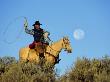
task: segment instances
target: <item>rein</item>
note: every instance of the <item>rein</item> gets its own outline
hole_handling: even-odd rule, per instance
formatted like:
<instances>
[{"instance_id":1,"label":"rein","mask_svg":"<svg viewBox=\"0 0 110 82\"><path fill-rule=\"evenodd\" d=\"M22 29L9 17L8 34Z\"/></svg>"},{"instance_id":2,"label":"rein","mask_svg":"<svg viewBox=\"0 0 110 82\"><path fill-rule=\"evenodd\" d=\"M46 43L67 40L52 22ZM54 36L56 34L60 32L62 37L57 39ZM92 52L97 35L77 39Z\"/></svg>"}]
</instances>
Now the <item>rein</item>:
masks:
<instances>
[{"instance_id":1,"label":"rein","mask_svg":"<svg viewBox=\"0 0 110 82\"><path fill-rule=\"evenodd\" d=\"M61 52L62 51L58 51L54 49L49 45L49 46L52 50L57 52Z\"/></svg>"},{"instance_id":2,"label":"rein","mask_svg":"<svg viewBox=\"0 0 110 82\"><path fill-rule=\"evenodd\" d=\"M49 45L50 48L54 51L58 53L62 52L61 51L60 49L59 51L54 49ZM56 58L54 55L48 52L45 52L55 57ZM63 40L63 42L64 42L64 41ZM62 45L63 45L63 44L62 43ZM51 53L51 50L50 51Z\"/></svg>"},{"instance_id":3,"label":"rein","mask_svg":"<svg viewBox=\"0 0 110 82\"><path fill-rule=\"evenodd\" d=\"M49 44L49 46L52 50L58 52L62 52L54 49L53 49ZM64 43L64 40L63 41ZM62 45L63 45L63 44L62 43Z\"/></svg>"},{"instance_id":4,"label":"rein","mask_svg":"<svg viewBox=\"0 0 110 82\"><path fill-rule=\"evenodd\" d=\"M58 58L49 52L44 52L52 56L56 59ZM49 46L50 48L58 53L62 52L60 51L54 50L51 46ZM50 51L51 51L51 50L50 49Z\"/></svg>"}]
</instances>

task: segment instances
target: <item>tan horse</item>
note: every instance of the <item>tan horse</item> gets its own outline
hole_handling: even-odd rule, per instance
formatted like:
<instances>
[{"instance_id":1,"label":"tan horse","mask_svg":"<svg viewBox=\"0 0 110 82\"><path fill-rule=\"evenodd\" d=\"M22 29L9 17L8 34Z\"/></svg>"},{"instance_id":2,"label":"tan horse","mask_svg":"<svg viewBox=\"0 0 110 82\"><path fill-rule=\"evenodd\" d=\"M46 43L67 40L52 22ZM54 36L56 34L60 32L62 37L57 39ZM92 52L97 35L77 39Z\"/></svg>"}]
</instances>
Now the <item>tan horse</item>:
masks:
<instances>
[{"instance_id":1,"label":"tan horse","mask_svg":"<svg viewBox=\"0 0 110 82\"><path fill-rule=\"evenodd\" d=\"M67 37L63 37L63 38L56 42L55 42L52 44L48 46L47 45L46 52L44 54L46 62L46 65L48 63L54 65L55 63L56 58L60 55L59 54L61 51L63 49L69 53L73 52L72 51L72 49L68 38ZM37 63L39 63L40 62L39 53L34 50L36 49L31 49L28 47L24 47L26 48L21 48L19 52L20 61L28 61L26 60L31 61L33 61Z\"/></svg>"}]
</instances>

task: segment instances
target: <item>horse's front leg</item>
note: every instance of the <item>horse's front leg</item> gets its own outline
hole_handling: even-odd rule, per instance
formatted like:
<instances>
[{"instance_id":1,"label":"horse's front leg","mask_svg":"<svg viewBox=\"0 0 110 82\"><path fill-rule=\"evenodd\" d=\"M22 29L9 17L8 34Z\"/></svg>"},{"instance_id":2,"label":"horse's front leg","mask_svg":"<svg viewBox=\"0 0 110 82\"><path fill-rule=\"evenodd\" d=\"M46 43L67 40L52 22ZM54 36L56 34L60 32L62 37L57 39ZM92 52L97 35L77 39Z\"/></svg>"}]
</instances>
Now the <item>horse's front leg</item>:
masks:
<instances>
[{"instance_id":1,"label":"horse's front leg","mask_svg":"<svg viewBox=\"0 0 110 82\"><path fill-rule=\"evenodd\" d=\"M45 55L46 65L53 65L51 66L55 65L55 58L49 54L46 53Z\"/></svg>"}]
</instances>

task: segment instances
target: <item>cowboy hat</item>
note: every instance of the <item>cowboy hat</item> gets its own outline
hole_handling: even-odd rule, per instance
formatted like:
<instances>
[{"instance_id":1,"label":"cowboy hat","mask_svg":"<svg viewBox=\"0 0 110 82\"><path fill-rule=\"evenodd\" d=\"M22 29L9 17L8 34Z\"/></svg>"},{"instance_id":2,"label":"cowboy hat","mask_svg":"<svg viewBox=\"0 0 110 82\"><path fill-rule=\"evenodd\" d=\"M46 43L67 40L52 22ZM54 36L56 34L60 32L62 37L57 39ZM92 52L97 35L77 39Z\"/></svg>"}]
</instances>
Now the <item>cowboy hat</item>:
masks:
<instances>
[{"instance_id":1,"label":"cowboy hat","mask_svg":"<svg viewBox=\"0 0 110 82\"><path fill-rule=\"evenodd\" d=\"M39 23L41 22L37 21L36 20L35 24L31 25L33 26L38 25L43 25Z\"/></svg>"}]
</instances>

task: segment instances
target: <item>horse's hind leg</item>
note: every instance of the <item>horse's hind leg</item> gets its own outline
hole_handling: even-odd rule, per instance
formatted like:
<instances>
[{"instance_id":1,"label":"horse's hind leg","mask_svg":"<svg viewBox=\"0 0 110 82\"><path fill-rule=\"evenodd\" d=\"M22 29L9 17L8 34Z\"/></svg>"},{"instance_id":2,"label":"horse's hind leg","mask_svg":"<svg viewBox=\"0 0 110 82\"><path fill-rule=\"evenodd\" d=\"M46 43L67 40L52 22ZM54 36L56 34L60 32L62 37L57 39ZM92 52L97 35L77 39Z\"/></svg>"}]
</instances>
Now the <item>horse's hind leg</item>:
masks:
<instances>
[{"instance_id":1,"label":"horse's hind leg","mask_svg":"<svg viewBox=\"0 0 110 82\"><path fill-rule=\"evenodd\" d=\"M19 52L19 58L20 62L26 62L28 57L28 54L30 49L27 47L23 48L21 48Z\"/></svg>"}]
</instances>

